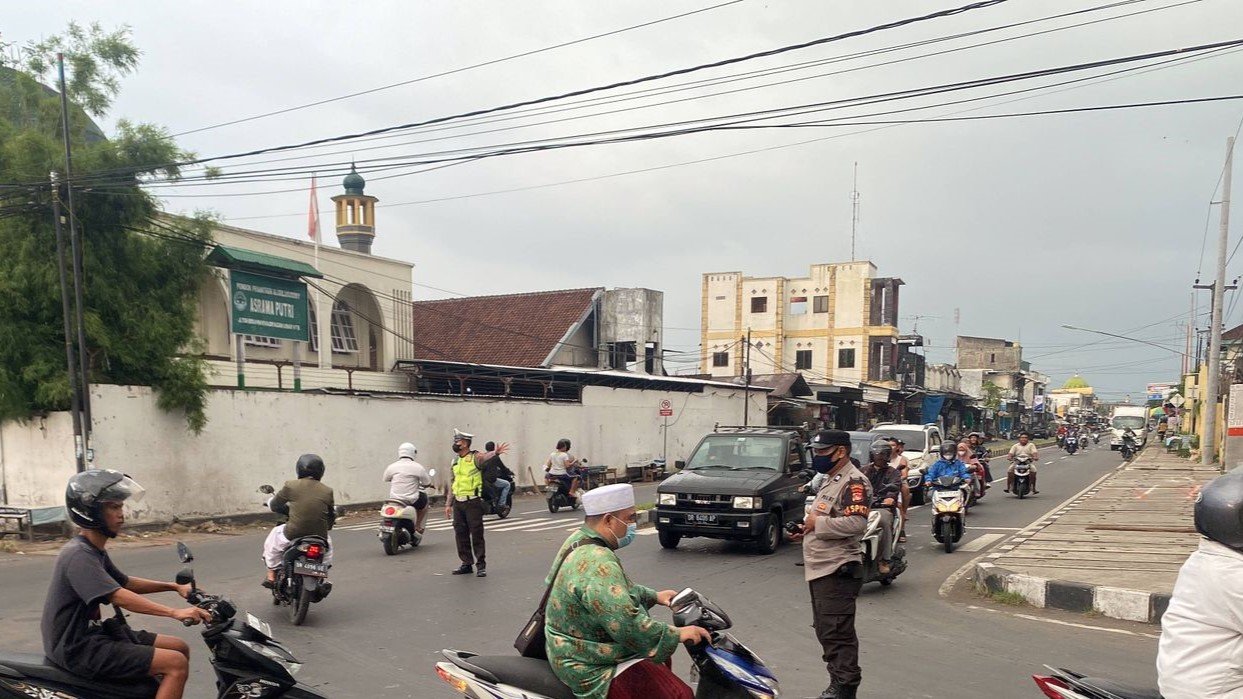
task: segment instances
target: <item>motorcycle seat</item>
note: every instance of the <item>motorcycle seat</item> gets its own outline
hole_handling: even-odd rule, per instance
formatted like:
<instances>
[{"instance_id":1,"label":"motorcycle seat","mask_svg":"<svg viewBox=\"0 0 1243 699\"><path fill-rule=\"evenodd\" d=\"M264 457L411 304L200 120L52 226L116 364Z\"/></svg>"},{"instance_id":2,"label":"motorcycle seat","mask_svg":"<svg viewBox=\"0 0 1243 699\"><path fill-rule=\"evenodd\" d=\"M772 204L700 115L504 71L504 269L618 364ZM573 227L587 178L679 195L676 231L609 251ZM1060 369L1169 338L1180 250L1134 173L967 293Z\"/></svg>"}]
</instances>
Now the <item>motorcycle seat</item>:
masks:
<instances>
[{"instance_id":1,"label":"motorcycle seat","mask_svg":"<svg viewBox=\"0 0 1243 699\"><path fill-rule=\"evenodd\" d=\"M54 665L43 656L32 654L0 652L0 677L6 678L35 680L42 682L51 683L85 692L84 696L96 697L100 699L150 699L155 696L159 685L153 678L140 681L111 682L106 680L91 679L73 675Z\"/></svg>"},{"instance_id":2,"label":"motorcycle seat","mask_svg":"<svg viewBox=\"0 0 1243 699\"><path fill-rule=\"evenodd\" d=\"M1160 692L1154 688L1137 687L1102 678L1084 678L1077 681L1088 688L1103 693L1107 696L1114 696L1120 699L1162 699Z\"/></svg>"},{"instance_id":3,"label":"motorcycle seat","mask_svg":"<svg viewBox=\"0 0 1243 699\"><path fill-rule=\"evenodd\" d=\"M456 665L474 673L491 682L513 686L552 699L575 699L574 693L555 676L547 660L515 656L472 656L455 654L447 657Z\"/></svg>"}]
</instances>

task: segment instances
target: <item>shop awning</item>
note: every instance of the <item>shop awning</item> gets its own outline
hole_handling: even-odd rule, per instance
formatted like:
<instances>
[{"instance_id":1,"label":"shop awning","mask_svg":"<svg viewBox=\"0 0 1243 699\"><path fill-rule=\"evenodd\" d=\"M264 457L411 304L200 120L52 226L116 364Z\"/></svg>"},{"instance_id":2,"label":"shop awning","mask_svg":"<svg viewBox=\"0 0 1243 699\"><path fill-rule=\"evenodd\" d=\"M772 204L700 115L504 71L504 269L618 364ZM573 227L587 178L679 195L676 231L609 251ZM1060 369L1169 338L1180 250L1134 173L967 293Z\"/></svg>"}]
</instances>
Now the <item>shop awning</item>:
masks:
<instances>
[{"instance_id":1,"label":"shop awning","mask_svg":"<svg viewBox=\"0 0 1243 699\"><path fill-rule=\"evenodd\" d=\"M229 246L216 245L206 258L207 264L228 269L233 269L271 276L291 278L305 277L322 278L322 274L310 264L273 255Z\"/></svg>"}]
</instances>

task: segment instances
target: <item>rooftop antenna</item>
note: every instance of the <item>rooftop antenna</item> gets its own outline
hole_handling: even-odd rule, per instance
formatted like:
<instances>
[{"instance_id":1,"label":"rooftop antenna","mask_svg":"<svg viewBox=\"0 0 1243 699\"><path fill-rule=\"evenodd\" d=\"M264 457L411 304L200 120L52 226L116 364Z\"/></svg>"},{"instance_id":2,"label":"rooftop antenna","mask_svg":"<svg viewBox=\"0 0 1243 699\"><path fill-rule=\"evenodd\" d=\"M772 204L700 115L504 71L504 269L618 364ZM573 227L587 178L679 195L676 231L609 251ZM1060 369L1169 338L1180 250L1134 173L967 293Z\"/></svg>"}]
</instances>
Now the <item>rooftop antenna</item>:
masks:
<instances>
[{"instance_id":1,"label":"rooftop antenna","mask_svg":"<svg viewBox=\"0 0 1243 699\"><path fill-rule=\"evenodd\" d=\"M857 161L854 164L854 175L853 188L851 193L852 211L851 252L851 261L856 261L856 242L857 228L860 218L859 210L860 196L857 185L857 178L858 166Z\"/></svg>"}]
</instances>

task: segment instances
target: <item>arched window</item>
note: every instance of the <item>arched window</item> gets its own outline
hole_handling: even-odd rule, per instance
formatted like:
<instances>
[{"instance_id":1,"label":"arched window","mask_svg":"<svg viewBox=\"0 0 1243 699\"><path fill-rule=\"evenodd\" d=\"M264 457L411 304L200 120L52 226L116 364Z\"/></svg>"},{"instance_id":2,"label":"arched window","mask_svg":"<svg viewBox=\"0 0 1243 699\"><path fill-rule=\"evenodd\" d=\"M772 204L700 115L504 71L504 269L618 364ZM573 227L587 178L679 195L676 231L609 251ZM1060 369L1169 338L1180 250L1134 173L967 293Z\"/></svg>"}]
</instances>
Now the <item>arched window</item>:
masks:
<instances>
[{"instance_id":1,"label":"arched window","mask_svg":"<svg viewBox=\"0 0 1243 699\"><path fill-rule=\"evenodd\" d=\"M333 304L330 329L332 348L333 353L355 353L359 351L359 346L353 316L348 305L345 301L338 299ZM319 332L317 316L313 305L309 308L311 344L311 351L318 352Z\"/></svg>"}]
</instances>

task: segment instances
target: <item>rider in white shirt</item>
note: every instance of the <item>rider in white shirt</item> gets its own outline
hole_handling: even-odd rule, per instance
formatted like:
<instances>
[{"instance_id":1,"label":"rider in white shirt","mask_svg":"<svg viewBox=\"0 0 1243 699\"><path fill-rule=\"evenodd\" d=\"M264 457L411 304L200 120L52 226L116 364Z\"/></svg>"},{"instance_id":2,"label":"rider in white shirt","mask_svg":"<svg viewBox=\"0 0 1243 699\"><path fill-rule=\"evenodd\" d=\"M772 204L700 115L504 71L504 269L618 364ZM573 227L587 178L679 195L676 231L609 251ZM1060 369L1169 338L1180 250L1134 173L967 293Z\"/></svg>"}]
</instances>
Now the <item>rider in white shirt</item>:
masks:
<instances>
[{"instance_id":1,"label":"rider in white shirt","mask_svg":"<svg viewBox=\"0 0 1243 699\"><path fill-rule=\"evenodd\" d=\"M427 496L423 489L431 485L431 479L426 468L415 460L417 449L412 443L403 443L398 448L399 459L387 467L383 476L384 481L391 483L389 497L415 507L417 513L416 531L423 534L427 510Z\"/></svg>"},{"instance_id":2,"label":"rider in white shirt","mask_svg":"<svg viewBox=\"0 0 1243 699\"><path fill-rule=\"evenodd\" d=\"M1180 570L1168 608L1161 620L1162 630L1156 659L1161 695L1175 699L1236 699L1243 696L1243 663L1238 650L1243 641L1243 473L1231 472L1217 478L1203 487L1195 502L1194 518L1197 531L1205 537Z\"/></svg>"}]
</instances>

